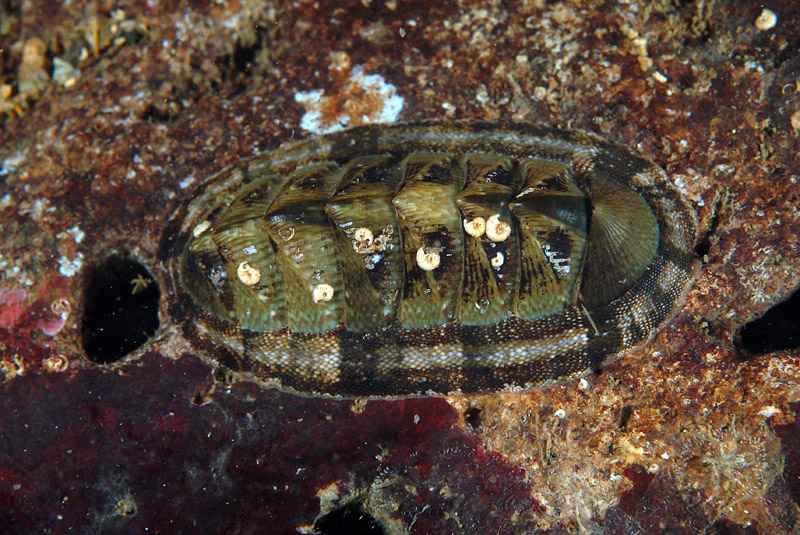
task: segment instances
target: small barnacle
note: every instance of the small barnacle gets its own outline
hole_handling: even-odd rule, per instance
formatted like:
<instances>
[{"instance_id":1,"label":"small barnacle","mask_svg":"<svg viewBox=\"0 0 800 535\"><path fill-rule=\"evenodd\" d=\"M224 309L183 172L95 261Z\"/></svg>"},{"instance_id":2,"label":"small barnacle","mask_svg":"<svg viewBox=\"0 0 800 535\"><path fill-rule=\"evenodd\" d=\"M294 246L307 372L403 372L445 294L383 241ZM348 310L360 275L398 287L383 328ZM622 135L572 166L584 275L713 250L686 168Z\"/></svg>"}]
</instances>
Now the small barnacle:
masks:
<instances>
[{"instance_id":1,"label":"small barnacle","mask_svg":"<svg viewBox=\"0 0 800 535\"><path fill-rule=\"evenodd\" d=\"M441 259L439 253L433 250L427 250L423 247L420 247L416 253L416 262L420 268L426 271L431 271L437 268L440 264Z\"/></svg>"},{"instance_id":2,"label":"small barnacle","mask_svg":"<svg viewBox=\"0 0 800 535\"><path fill-rule=\"evenodd\" d=\"M333 297L334 293L334 289L331 285L324 283L317 285L312 289L312 298L315 303L324 302L330 301Z\"/></svg>"},{"instance_id":3,"label":"small barnacle","mask_svg":"<svg viewBox=\"0 0 800 535\"><path fill-rule=\"evenodd\" d=\"M508 223L501 221L499 214L495 214L486 221L486 235L492 242L501 242L507 239L511 233L511 227Z\"/></svg>"},{"instance_id":4,"label":"small barnacle","mask_svg":"<svg viewBox=\"0 0 800 535\"><path fill-rule=\"evenodd\" d=\"M10 380L25 374L26 370L25 362L21 356L15 353L11 361L0 359L0 373L6 380Z\"/></svg>"},{"instance_id":5,"label":"small barnacle","mask_svg":"<svg viewBox=\"0 0 800 535\"><path fill-rule=\"evenodd\" d=\"M388 245L391 239L393 232L392 226L386 226L376 238L375 236L372 246L368 252L371 253L384 252L387 248L392 246Z\"/></svg>"},{"instance_id":6,"label":"small barnacle","mask_svg":"<svg viewBox=\"0 0 800 535\"><path fill-rule=\"evenodd\" d=\"M477 217L469 221L464 219L463 223L465 232L471 236L475 237L479 237L483 235L486 231L486 220L481 217Z\"/></svg>"},{"instance_id":7,"label":"small barnacle","mask_svg":"<svg viewBox=\"0 0 800 535\"><path fill-rule=\"evenodd\" d=\"M342 229L345 235L351 242L353 250L360 254L366 255L385 250L386 238L383 233L379 234L376 238L373 234L372 231L365 227L359 227L357 228L348 228Z\"/></svg>"},{"instance_id":8,"label":"small barnacle","mask_svg":"<svg viewBox=\"0 0 800 535\"><path fill-rule=\"evenodd\" d=\"M51 311L62 319L66 320L69 316L71 312L71 307L69 301L65 298L61 298L54 300L51 304Z\"/></svg>"},{"instance_id":9,"label":"small barnacle","mask_svg":"<svg viewBox=\"0 0 800 535\"><path fill-rule=\"evenodd\" d=\"M57 373L66 371L69 367L69 361L67 357L63 355L59 354L60 355L55 355L48 358L43 361L43 366L46 371L53 373Z\"/></svg>"},{"instance_id":10,"label":"small barnacle","mask_svg":"<svg viewBox=\"0 0 800 535\"><path fill-rule=\"evenodd\" d=\"M117 515L122 516L132 516L136 514L137 510L137 506L131 494L127 493L116 500L115 505L115 511Z\"/></svg>"},{"instance_id":11,"label":"small barnacle","mask_svg":"<svg viewBox=\"0 0 800 535\"><path fill-rule=\"evenodd\" d=\"M357 229L354 233L354 239L358 242L363 243L368 245L372 243L373 239L373 234L368 228L362 227Z\"/></svg>"},{"instance_id":12,"label":"small barnacle","mask_svg":"<svg viewBox=\"0 0 800 535\"><path fill-rule=\"evenodd\" d=\"M254 268L247 262L241 262L237 268L237 276L241 282L248 286L252 286L257 285L261 278L261 273L259 269Z\"/></svg>"},{"instance_id":13,"label":"small barnacle","mask_svg":"<svg viewBox=\"0 0 800 535\"><path fill-rule=\"evenodd\" d=\"M295 229L294 227L290 227L287 229L279 229L278 234L282 240L287 241L289 241L294 237L295 233Z\"/></svg>"}]
</instances>

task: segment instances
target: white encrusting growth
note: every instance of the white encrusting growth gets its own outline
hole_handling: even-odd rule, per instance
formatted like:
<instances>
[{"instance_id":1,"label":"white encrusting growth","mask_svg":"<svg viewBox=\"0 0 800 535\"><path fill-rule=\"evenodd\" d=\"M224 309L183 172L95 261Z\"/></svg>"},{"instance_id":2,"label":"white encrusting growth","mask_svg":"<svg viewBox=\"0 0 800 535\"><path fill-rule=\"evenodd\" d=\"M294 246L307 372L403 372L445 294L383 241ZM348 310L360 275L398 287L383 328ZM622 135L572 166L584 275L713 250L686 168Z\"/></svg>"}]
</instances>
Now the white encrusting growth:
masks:
<instances>
[{"instance_id":1,"label":"white encrusting growth","mask_svg":"<svg viewBox=\"0 0 800 535\"><path fill-rule=\"evenodd\" d=\"M363 68L357 65L350 70L349 77L336 93L328 96L321 89L299 92L293 98L307 110L300 121L300 127L314 133L329 133L339 131L355 124L382 123L391 123L396 121L404 104L404 99L397 94L397 88L383 79L379 74L365 74ZM326 110L341 99L341 95L349 96L342 104L336 107L342 110L338 115L331 117L325 115Z\"/></svg>"}]
</instances>

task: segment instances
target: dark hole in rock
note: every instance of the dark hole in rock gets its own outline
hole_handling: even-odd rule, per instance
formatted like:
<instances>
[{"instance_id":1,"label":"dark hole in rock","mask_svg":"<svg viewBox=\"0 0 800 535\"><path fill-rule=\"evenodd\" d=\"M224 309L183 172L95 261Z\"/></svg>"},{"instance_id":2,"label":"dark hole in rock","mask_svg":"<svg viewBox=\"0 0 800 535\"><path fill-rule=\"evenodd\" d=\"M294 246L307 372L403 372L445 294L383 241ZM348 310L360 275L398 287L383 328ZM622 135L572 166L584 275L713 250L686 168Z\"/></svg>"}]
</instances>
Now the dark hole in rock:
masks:
<instances>
[{"instance_id":1,"label":"dark hole in rock","mask_svg":"<svg viewBox=\"0 0 800 535\"><path fill-rule=\"evenodd\" d=\"M711 246L711 241L709 235L705 235L700 238L694 249L696 254L702 259L710 252Z\"/></svg>"},{"instance_id":2,"label":"dark hole in rock","mask_svg":"<svg viewBox=\"0 0 800 535\"><path fill-rule=\"evenodd\" d=\"M246 75L250 74L258 52L260 48L260 44L257 39L253 44L244 44L240 38L235 44L231 62L233 67L236 72Z\"/></svg>"},{"instance_id":3,"label":"dark hole in rock","mask_svg":"<svg viewBox=\"0 0 800 535\"><path fill-rule=\"evenodd\" d=\"M223 385L231 385L234 381L234 376L229 370L221 368L217 368L213 374L215 382L219 383Z\"/></svg>"},{"instance_id":4,"label":"dark hole in rock","mask_svg":"<svg viewBox=\"0 0 800 535\"><path fill-rule=\"evenodd\" d=\"M142 345L155 333L159 325L158 308L160 293L158 285L146 269L138 263L122 256L115 255L108 258L89 272L85 292L81 330L82 344L90 360L97 363L104 364L116 361Z\"/></svg>"},{"instance_id":5,"label":"dark hole in rock","mask_svg":"<svg viewBox=\"0 0 800 535\"><path fill-rule=\"evenodd\" d=\"M708 230L698 241L695 247L696 254L702 259L710 252L712 245L712 241L718 229L720 222L720 210L718 205L714 207L714 213Z\"/></svg>"},{"instance_id":6,"label":"dark hole in rock","mask_svg":"<svg viewBox=\"0 0 800 535\"><path fill-rule=\"evenodd\" d=\"M752 529L752 526L746 527L741 526L728 520L718 520L705 531L703 532L709 535L755 535L760 532Z\"/></svg>"},{"instance_id":7,"label":"dark hole in rock","mask_svg":"<svg viewBox=\"0 0 800 535\"><path fill-rule=\"evenodd\" d=\"M762 354L784 350L791 350L800 348L800 291L796 291L787 300L772 307L760 318L750 322L743 326L739 332L738 341L738 348L752 354Z\"/></svg>"},{"instance_id":8,"label":"dark hole in rock","mask_svg":"<svg viewBox=\"0 0 800 535\"><path fill-rule=\"evenodd\" d=\"M175 116L166 106L148 106L140 116L142 120L149 122L159 122L168 123L172 122Z\"/></svg>"},{"instance_id":9,"label":"dark hole in rock","mask_svg":"<svg viewBox=\"0 0 800 535\"><path fill-rule=\"evenodd\" d=\"M375 519L361 508L360 504L356 502L351 502L328 513L317 520L314 525L314 532L320 535L384 535L384 531Z\"/></svg>"},{"instance_id":10,"label":"dark hole in rock","mask_svg":"<svg viewBox=\"0 0 800 535\"><path fill-rule=\"evenodd\" d=\"M624 430L626 429L629 421L633 413L633 407L630 405L624 405L620 412L620 420L619 429Z\"/></svg>"},{"instance_id":11,"label":"dark hole in rock","mask_svg":"<svg viewBox=\"0 0 800 535\"><path fill-rule=\"evenodd\" d=\"M483 420L482 409L475 407L471 407L464 411L464 419L471 429L476 430L480 428Z\"/></svg>"}]
</instances>

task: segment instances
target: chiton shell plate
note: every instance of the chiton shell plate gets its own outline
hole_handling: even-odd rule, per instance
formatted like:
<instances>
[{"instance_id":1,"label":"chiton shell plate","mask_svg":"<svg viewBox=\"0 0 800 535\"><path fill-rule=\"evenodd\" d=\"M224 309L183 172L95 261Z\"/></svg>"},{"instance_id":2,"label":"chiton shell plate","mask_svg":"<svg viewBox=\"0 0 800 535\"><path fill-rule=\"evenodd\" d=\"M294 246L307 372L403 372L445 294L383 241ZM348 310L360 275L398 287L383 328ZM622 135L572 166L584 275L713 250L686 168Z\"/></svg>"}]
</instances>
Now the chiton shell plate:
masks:
<instances>
[{"instance_id":1,"label":"chiton shell plate","mask_svg":"<svg viewBox=\"0 0 800 535\"><path fill-rule=\"evenodd\" d=\"M415 124L366 126L294 143L236 163L205 180L174 216L161 252L169 267L170 311L196 350L224 366L291 391L309 395L388 397L530 389L587 373L650 339L676 312L697 272L695 213L658 166L587 132L553 130L532 125L437 121Z\"/></svg>"}]
</instances>

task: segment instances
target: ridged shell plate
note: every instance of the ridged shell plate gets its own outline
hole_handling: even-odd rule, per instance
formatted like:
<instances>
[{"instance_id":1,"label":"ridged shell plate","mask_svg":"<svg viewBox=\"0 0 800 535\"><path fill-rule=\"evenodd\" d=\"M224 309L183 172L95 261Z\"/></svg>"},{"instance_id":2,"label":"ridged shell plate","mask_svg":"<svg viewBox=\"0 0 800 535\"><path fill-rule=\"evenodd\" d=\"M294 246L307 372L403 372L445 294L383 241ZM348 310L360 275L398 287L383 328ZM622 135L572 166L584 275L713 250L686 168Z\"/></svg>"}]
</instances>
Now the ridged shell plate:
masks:
<instances>
[{"instance_id":1,"label":"ridged shell plate","mask_svg":"<svg viewBox=\"0 0 800 535\"><path fill-rule=\"evenodd\" d=\"M291 391L312 395L388 397L530 389L585 373L647 341L674 315L697 271L695 213L658 166L592 134L520 124L437 122L362 127L294 143L236 163L204 181L174 218L163 253L171 272L171 313L183 326L185 335L198 351L223 365Z\"/></svg>"}]
</instances>

